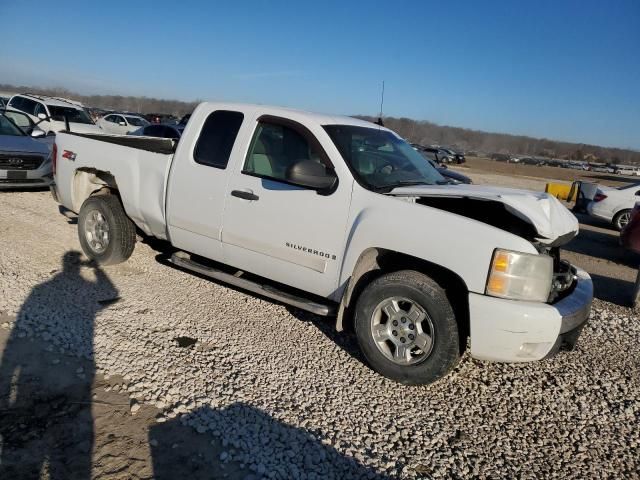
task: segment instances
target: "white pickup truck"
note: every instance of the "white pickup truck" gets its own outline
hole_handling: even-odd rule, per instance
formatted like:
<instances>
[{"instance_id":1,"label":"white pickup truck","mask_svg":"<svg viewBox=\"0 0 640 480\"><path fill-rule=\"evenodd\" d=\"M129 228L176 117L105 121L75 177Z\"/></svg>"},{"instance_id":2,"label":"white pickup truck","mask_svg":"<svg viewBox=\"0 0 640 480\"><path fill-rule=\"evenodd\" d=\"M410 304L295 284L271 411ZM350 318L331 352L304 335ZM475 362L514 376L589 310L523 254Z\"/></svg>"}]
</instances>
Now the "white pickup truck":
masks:
<instances>
[{"instance_id":1,"label":"white pickup truck","mask_svg":"<svg viewBox=\"0 0 640 480\"><path fill-rule=\"evenodd\" d=\"M126 261L133 251L137 233L167 240L178 250L169 261L175 265L319 315L336 315L338 331L352 326L367 362L379 373L405 384L425 384L440 378L454 367L470 341L470 355L480 359L510 362L540 360L564 347L573 348L589 315L592 298L592 281L585 272L561 260L558 247L576 236L579 223L554 197L541 193L467 185L449 185L423 157L394 132L374 124L348 117L321 115L275 107L221 103L202 103L196 108L178 144L166 139L61 133L56 138L54 197L69 210L79 213L78 226L80 244L87 256L104 265Z\"/></svg>"}]
</instances>

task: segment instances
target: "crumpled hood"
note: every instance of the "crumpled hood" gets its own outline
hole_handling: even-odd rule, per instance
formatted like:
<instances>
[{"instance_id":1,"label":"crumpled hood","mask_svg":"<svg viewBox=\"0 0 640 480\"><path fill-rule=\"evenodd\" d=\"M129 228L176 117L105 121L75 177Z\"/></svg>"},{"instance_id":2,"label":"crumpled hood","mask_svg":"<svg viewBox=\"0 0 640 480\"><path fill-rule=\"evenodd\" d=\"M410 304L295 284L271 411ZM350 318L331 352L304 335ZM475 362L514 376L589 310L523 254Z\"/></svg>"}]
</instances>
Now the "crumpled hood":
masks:
<instances>
[{"instance_id":1,"label":"crumpled hood","mask_svg":"<svg viewBox=\"0 0 640 480\"><path fill-rule=\"evenodd\" d=\"M400 187L393 190L389 194L394 196L429 197L468 198L501 202L509 212L533 226L538 234L537 240L545 244L555 246L565 243L577 235L579 228L578 220L558 199L544 192L536 192L532 191L479 185L461 185L427 185Z\"/></svg>"}]
</instances>

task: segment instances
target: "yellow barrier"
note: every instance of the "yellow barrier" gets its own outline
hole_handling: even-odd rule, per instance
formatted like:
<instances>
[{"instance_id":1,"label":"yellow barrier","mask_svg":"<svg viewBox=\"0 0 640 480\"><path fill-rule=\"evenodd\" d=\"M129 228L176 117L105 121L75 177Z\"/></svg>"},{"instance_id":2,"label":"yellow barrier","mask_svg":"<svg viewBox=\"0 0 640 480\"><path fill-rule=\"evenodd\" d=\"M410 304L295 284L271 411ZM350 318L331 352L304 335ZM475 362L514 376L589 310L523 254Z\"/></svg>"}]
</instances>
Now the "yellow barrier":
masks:
<instances>
[{"instance_id":1,"label":"yellow barrier","mask_svg":"<svg viewBox=\"0 0 640 480\"><path fill-rule=\"evenodd\" d=\"M578 190L573 184L557 183L547 183L544 191L550 194L561 200L569 201L573 201L575 198Z\"/></svg>"}]
</instances>

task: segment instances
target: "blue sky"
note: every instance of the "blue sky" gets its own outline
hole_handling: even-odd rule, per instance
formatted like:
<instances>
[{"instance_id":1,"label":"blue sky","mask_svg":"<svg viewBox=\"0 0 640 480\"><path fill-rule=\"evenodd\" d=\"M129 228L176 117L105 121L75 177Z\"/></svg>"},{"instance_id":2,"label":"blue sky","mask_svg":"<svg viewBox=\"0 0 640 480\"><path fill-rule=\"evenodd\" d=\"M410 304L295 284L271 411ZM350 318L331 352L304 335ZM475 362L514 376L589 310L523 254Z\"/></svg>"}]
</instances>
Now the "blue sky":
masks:
<instances>
[{"instance_id":1,"label":"blue sky","mask_svg":"<svg viewBox=\"0 0 640 480\"><path fill-rule=\"evenodd\" d=\"M385 114L429 120L441 124L596 144L640 149L640 0L503 2L353 1L294 2L276 1L173 1L45 2L0 0L4 39L0 44L0 82L65 87L83 93L109 93L143 95L187 100L202 99L259 102L334 113L377 115L381 81L385 79Z\"/></svg>"}]
</instances>

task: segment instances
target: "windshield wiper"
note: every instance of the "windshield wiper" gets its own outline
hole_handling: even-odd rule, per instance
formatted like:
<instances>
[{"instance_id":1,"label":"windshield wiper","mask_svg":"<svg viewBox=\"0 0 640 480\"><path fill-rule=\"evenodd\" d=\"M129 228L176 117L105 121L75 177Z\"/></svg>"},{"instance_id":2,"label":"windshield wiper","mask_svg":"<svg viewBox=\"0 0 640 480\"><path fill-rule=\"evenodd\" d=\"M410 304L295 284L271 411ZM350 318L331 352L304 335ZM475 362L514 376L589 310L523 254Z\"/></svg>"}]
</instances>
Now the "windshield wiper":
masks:
<instances>
[{"instance_id":1,"label":"windshield wiper","mask_svg":"<svg viewBox=\"0 0 640 480\"><path fill-rule=\"evenodd\" d=\"M396 188L405 186L428 185L432 185L434 184L423 180L407 180L405 181L400 181L393 184L381 186L373 186L374 190L378 193L387 193L391 191Z\"/></svg>"}]
</instances>

